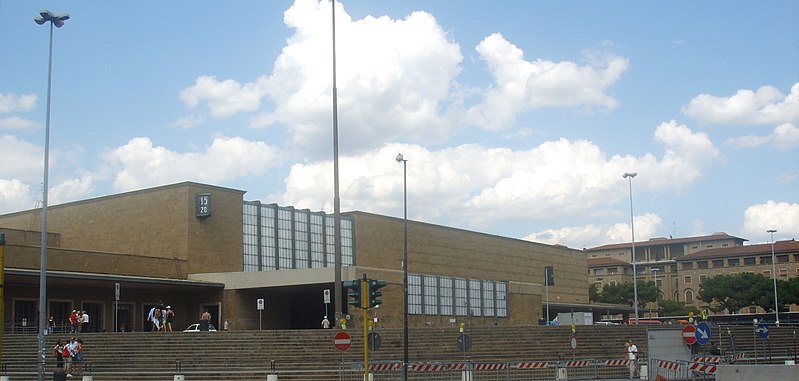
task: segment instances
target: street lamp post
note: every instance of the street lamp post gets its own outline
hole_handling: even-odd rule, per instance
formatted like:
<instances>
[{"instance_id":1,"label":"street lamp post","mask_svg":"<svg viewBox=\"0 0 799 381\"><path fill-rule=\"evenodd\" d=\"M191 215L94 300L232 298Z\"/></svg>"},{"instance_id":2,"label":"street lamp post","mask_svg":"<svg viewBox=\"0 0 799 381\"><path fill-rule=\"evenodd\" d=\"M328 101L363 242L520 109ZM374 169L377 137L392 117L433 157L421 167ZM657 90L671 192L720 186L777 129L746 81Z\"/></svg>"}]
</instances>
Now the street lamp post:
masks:
<instances>
[{"instance_id":1,"label":"street lamp post","mask_svg":"<svg viewBox=\"0 0 799 381\"><path fill-rule=\"evenodd\" d=\"M38 349L39 353L38 370L38 380L43 381L45 369L45 350L44 346L46 331L46 316L47 312L46 293L47 235L48 180L49 170L49 148L51 97L52 71L53 31L54 26L59 28L64 25L64 21L70 19L68 13L54 14L48 10L42 10L39 15L33 19L39 26L50 22L48 72L45 137L43 173L43 188L41 222L41 239L40 278L39 307L38 332Z\"/></svg>"},{"instance_id":2,"label":"street lamp post","mask_svg":"<svg viewBox=\"0 0 799 381\"><path fill-rule=\"evenodd\" d=\"M654 281L656 288L656 311L659 316L659 298L660 292L659 287L657 281L657 274L661 269L657 267L653 267L652 270L654 277ZM650 313L650 318L651 316L651 311Z\"/></svg>"},{"instance_id":3,"label":"street lamp post","mask_svg":"<svg viewBox=\"0 0 799 381\"><path fill-rule=\"evenodd\" d=\"M403 180L404 188L403 192L404 216L404 235L403 268L403 277L404 297L403 314L404 318L403 323L403 363L402 380L407 381L409 356L408 349L408 263L408 229L407 206L407 161L401 153L396 156L396 161L403 164Z\"/></svg>"},{"instance_id":4,"label":"street lamp post","mask_svg":"<svg viewBox=\"0 0 799 381\"><path fill-rule=\"evenodd\" d=\"M776 231L775 229L771 229L766 232L771 234L771 243L772 265L772 273L774 293L775 313L775 324L778 328L780 324L779 317L778 297L777 292L777 284L776 261L774 247L774 234Z\"/></svg>"},{"instance_id":5,"label":"street lamp post","mask_svg":"<svg viewBox=\"0 0 799 381\"><path fill-rule=\"evenodd\" d=\"M638 304L637 281L637 274L636 263L635 246L634 223L633 205L632 188L632 180L637 174L635 171L630 173L624 173L622 178L627 178L629 183L630 206L631 216L631 234L632 238L631 242L632 254L633 279L634 293L634 301L635 321L637 325L639 318Z\"/></svg>"}]
</instances>

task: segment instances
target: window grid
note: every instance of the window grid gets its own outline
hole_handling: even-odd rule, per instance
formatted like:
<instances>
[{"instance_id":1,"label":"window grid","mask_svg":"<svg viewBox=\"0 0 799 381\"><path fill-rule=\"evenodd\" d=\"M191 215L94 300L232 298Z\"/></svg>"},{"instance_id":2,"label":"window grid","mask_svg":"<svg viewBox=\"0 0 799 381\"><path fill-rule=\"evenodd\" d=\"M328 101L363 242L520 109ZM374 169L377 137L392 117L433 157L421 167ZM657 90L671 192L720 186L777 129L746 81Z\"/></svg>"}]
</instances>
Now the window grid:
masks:
<instances>
[{"instance_id":1,"label":"window grid","mask_svg":"<svg viewBox=\"0 0 799 381\"><path fill-rule=\"evenodd\" d=\"M311 212L307 210L296 210L292 207L280 207L275 204L263 204L257 202L245 202L243 208L243 271L268 271L280 269L316 268L331 267L335 264L335 247L334 216L329 216L322 212ZM351 218L342 216L341 221L342 251L342 265L349 266L354 265L354 223Z\"/></svg>"},{"instance_id":2,"label":"window grid","mask_svg":"<svg viewBox=\"0 0 799 381\"><path fill-rule=\"evenodd\" d=\"M412 275L408 274L408 305L408 314L417 314L417 315L422 313L422 297L421 292L422 288L421 283L421 276L417 275Z\"/></svg>"},{"instance_id":3,"label":"window grid","mask_svg":"<svg viewBox=\"0 0 799 381\"><path fill-rule=\"evenodd\" d=\"M458 278L414 274L409 276L409 314L419 314L449 316L468 316L507 317L507 283L495 281Z\"/></svg>"},{"instance_id":4,"label":"window grid","mask_svg":"<svg viewBox=\"0 0 799 381\"><path fill-rule=\"evenodd\" d=\"M423 280L424 286L423 290L424 292L424 308L423 313L427 315L438 315L438 278L434 276L423 276Z\"/></svg>"}]
</instances>

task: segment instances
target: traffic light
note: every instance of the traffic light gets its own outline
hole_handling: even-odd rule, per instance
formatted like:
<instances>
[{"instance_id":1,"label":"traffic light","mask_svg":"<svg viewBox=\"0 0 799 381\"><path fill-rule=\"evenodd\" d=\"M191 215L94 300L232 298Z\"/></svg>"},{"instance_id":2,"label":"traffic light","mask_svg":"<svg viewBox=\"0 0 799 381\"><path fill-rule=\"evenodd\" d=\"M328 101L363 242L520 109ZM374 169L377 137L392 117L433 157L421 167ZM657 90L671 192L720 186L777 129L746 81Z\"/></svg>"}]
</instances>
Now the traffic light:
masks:
<instances>
[{"instance_id":1,"label":"traffic light","mask_svg":"<svg viewBox=\"0 0 799 381\"><path fill-rule=\"evenodd\" d=\"M368 280L369 288L369 308L373 308L382 304L382 293L379 289L387 286L387 282L383 280Z\"/></svg>"},{"instance_id":2,"label":"traffic light","mask_svg":"<svg viewBox=\"0 0 799 381\"><path fill-rule=\"evenodd\" d=\"M358 308L362 308L361 299L362 292L361 287L361 280L348 280L350 281L345 281L341 284L347 291L348 303Z\"/></svg>"},{"instance_id":3,"label":"traffic light","mask_svg":"<svg viewBox=\"0 0 799 381\"><path fill-rule=\"evenodd\" d=\"M545 269L545 285L548 286L554 286L554 270L553 266L546 266Z\"/></svg>"}]
</instances>

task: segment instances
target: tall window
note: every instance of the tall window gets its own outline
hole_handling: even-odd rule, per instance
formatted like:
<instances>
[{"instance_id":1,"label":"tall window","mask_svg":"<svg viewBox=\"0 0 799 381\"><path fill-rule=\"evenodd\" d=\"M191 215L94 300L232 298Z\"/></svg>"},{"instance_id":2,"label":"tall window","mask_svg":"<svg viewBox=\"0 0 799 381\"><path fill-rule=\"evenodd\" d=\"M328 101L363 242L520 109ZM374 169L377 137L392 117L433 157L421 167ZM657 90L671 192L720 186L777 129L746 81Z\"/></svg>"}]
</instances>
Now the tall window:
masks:
<instances>
[{"instance_id":1,"label":"tall window","mask_svg":"<svg viewBox=\"0 0 799 381\"><path fill-rule=\"evenodd\" d=\"M693 302L693 292L691 289L687 289L686 291L685 289L685 303L688 304L692 304Z\"/></svg>"},{"instance_id":2,"label":"tall window","mask_svg":"<svg viewBox=\"0 0 799 381\"><path fill-rule=\"evenodd\" d=\"M441 315L446 316L453 316L453 279L446 277L442 277L439 279L440 311Z\"/></svg>"},{"instance_id":3,"label":"tall window","mask_svg":"<svg viewBox=\"0 0 799 381\"><path fill-rule=\"evenodd\" d=\"M320 268L333 266L335 262L335 245L334 216L329 216L322 212L312 212L308 210L296 210L292 207L281 207L275 204L263 204L256 202L244 202L243 211L243 255L244 271L267 271L281 269ZM353 231L353 222L351 218L342 215L341 220L342 265L348 266L354 264Z\"/></svg>"},{"instance_id":4,"label":"tall window","mask_svg":"<svg viewBox=\"0 0 799 381\"><path fill-rule=\"evenodd\" d=\"M482 281L483 293L483 315L489 317L495 315L495 309L494 307L495 303L494 286L494 282L488 281Z\"/></svg>"},{"instance_id":5,"label":"tall window","mask_svg":"<svg viewBox=\"0 0 799 381\"><path fill-rule=\"evenodd\" d=\"M466 279L454 278L455 306L455 315L460 316L467 316L468 312L468 282Z\"/></svg>"},{"instance_id":6,"label":"tall window","mask_svg":"<svg viewBox=\"0 0 799 381\"><path fill-rule=\"evenodd\" d=\"M422 314L422 297L421 293L422 287L421 282L422 278L418 275L410 275L409 273L408 280L408 314Z\"/></svg>"},{"instance_id":7,"label":"tall window","mask_svg":"<svg viewBox=\"0 0 799 381\"><path fill-rule=\"evenodd\" d=\"M424 308L423 313L429 315L438 315L438 278L434 276L423 276L424 289L423 287Z\"/></svg>"},{"instance_id":8,"label":"tall window","mask_svg":"<svg viewBox=\"0 0 799 381\"><path fill-rule=\"evenodd\" d=\"M471 316L482 316L482 301L481 282L478 280L469 280L469 291L470 313Z\"/></svg>"}]
</instances>

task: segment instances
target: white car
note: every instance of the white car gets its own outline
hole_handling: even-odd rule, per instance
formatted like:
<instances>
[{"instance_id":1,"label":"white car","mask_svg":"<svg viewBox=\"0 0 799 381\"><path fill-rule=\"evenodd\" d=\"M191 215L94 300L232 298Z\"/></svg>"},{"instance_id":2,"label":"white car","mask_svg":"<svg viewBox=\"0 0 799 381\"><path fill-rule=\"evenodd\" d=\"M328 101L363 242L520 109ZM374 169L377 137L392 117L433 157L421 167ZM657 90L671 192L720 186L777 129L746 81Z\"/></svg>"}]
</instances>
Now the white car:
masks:
<instances>
[{"instance_id":1,"label":"white car","mask_svg":"<svg viewBox=\"0 0 799 381\"><path fill-rule=\"evenodd\" d=\"M200 324L199 323L195 323L190 325L182 332L200 332L199 328ZM217 331L217 329L213 326L214 325L209 323L209 331Z\"/></svg>"}]
</instances>

